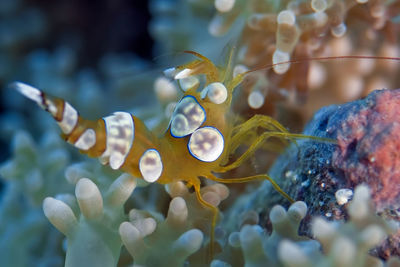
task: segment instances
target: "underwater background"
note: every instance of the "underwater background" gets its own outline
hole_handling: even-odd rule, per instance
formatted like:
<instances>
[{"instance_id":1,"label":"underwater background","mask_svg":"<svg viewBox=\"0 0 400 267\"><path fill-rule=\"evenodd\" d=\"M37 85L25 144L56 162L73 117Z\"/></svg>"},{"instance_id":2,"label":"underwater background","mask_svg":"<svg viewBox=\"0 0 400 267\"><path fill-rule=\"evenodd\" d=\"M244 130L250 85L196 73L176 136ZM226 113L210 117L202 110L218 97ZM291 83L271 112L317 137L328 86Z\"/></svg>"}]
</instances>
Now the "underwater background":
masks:
<instances>
[{"instance_id":1,"label":"underwater background","mask_svg":"<svg viewBox=\"0 0 400 267\"><path fill-rule=\"evenodd\" d=\"M395 0L214 0L88 1L0 0L0 70L1 94L0 117L0 266L310 266L400 266L400 234L399 230L400 194L400 145L398 135L400 95L399 62L387 59L302 60L298 63L265 67L269 64L290 60L352 55L400 57L400 2ZM201 53L223 69L228 68L227 55L234 50L233 74L259 68L245 79L236 92L230 116L242 122L258 114L269 116L280 122L291 132L335 140L335 144L309 139L300 139L294 142L271 139L238 168L226 174L221 178L240 177L268 172L291 197L298 201L290 205L267 181L224 185L204 180L202 191L221 212L215 231L216 242L213 254L208 253L212 213L197 202L196 195L180 181L169 185L149 184L140 179L102 165L80 153L60 137L61 131L49 115L8 86L15 81L22 81L67 100L84 116L94 120L117 111L127 111L142 119L150 130L161 135L167 127L174 106L182 94L176 80L164 75L163 70L194 60L185 50ZM237 158L263 133L258 128L232 157Z\"/></svg>"}]
</instances>

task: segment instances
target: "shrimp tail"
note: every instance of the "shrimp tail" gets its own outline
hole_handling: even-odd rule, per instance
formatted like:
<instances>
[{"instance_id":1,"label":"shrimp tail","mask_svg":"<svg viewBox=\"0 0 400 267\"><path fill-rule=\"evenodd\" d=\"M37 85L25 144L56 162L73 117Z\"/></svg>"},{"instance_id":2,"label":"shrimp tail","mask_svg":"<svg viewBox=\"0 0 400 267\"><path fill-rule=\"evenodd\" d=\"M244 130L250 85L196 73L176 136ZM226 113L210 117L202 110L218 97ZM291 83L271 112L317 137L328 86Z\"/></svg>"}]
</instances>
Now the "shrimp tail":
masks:
<instances>
[{"instance_id":1,"label":"shrimp tail","mask_svg":"<svg viewBox=\"0 0 400 267\"><path fill-rule=\"evenodd\" d=\"M112 169L119 169L124 162L129 151L133 141L134 129L133 118L131 114L124 112L117 112L107 117L94 121L83 118L73 106L63 99L51 96L36 88L21 82L13 82L10 86L26 97L32 100L45 111L49 112L58 124L62 131L62 135L65 140L76 147L83 153L91 157L99 157L101 164L109 164Z\"/></svg>"}]
</instances>

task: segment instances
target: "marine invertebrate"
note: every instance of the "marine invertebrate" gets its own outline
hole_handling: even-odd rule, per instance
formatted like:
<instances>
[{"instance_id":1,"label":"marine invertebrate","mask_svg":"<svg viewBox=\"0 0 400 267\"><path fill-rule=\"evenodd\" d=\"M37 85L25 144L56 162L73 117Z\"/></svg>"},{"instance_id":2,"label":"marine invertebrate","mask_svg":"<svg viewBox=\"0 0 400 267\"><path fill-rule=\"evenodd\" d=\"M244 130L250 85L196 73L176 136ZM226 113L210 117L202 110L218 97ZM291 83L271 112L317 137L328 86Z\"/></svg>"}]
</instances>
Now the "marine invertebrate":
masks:
<instances>
[{"instance_id":1,"label":"marine invertebrate","mask_svg":"<svg viewBox=\"0 0 400 267\"><path fill-rule=\"evenodd\" d=\"M133 258L135 264L147 266L159 266L166 262L172 266L182 266L184 263L205 265L207 257L207 250L201 247L203 239L203 232L208 232L210 227L209 222L212 218L213 214L205 209L198 203L196 194L189 192L187 187L181 181L167 185L167 190L172 198L165 220L163 214L150 214L143 210L132 209L129 213L129 222L123 222L120 226L119 231L124 244ZM201 193L204 198L217 207L221 201L227 197L229 192L227 188L220 184L214 184L202 188ZM191 258L187 259L191 254L195 254Z\"/></svg>"},{"instance_id":2,"label":"marine invertebrate","mask_svg":"<svg viewBox=\"0 0 400 267\"><path fill-rule=\"evenodd\" d=\"M298 242L312 251L314 250L318 250L319 245L316 241L303 236L298 236L298 230L301 220L305 217L307 210L307 206L303 201L299 201L292 204L287 211L282 206L278 205L274 206L269 214L272 224L272 233L270 234L266 233L262 227L256 224L252 225L247 224L243 225L239 232L232 232L229 236L229 246L242 249L243 255L244 266L262 266L264 265L279 266L280 262L278 256L278 248L280 243L290 240L294 243Z\"/></svg>"},{"instance_id":3,"label":"marine invertebrate","mask_svg":"<svg viewBox=\"0 0 400 267\"><path fill-rule=\"evenodd\" d=\"M64 135L65 140L72 144L82 152L92 157L98 157L103 164L109 164L111 168L115 170L119 169L141 178L150 183L168 184L178 180L186 181L188 187L193 187L199 202L206 207L212 210L213 214L210 246L212 251L214 236L214 228L216 224L218 210L215 206L204 200L200 193L200 177L223 183L242 183L262 179L268 180L274 188L289 200L293 201L267 174L261 174L239 178L223 179L218 177L213 173L223 173L238 167L264 143L271 137L284 138L300 138L306 136L295 134L290 134L285 128L272 118L265 116L256 116L246 122L236 125L230 115L230 110L234 89L243 79L246 73L241 73L232 78L231 66L232 52L229 57L228 67L219 70L208 58L194 52L187 52L195 55L198 59L176 68L167 70L166 73L181 81L181 87L186 92L175 108L167 131L159 138L149 131L140 119L125 112L117 112L96 122L82 118L75 109L67 102L59 98L53 97L31 86L18 82L14 83L13 87L25 96L37 103L40 107L49 112L58 123ZM255 142L235 162L228 162L229 157L246 139L250 132L260 127L266 131L262 134L255 137ZM204 87L199 93L199 83L187 82L185 80L204 73L206 82ZM177 168L179 160L185 158L185 164ZM168 157L171 152L174 156Z\"/></svg>"},{"instance_id":4,"label":"marine invertebrate","mask_svg":"<svg viewBox=\"0 0 400 267\"><path fill-rule=\"evenodd\" d=\"M24 131L18 131L12 141L12 158L0 164L0 172L2 185L0 212L0 230L2 238L0 242L0 251L2 262L5 266L25 266L30 264L39 265L61 265L64 257L59 250L58 244L61 237L58 232L48 228L40 207L43 199L49 195L58 194L61 186L67 191L67 183L61 179L66 166L70 161L70 156L65 149L66 145L53 131L42 136L40 142L34 142L32 136Z\"/></svg>"},{"instance_id":5,"label":"marine invertebrate","mask_svg":"<svg viewBox=\"0 0 400 267\"><path fill-rule=\"evenodd\" d=\"M268 2L262 1L205 1L201 0L189 1L172 1L154 0L151 5L155 15L154 23L154 35L160 46L168 46L172 43L180 46L181 50L194 48L213 59L215 49L200 50L204 47L209 47L208 41L212 40L214 47L222 40L236 39L239 50L239 56L235 64L252 69L275 62L281 62L290 59L324 56L357 55L366 55L399 56L398 41L399 25L397 21L400 5L395 1L320 1L311 0L301 1L297 0ZM248 106L242 101L235 106L237 111L250 117L256 113L260 113L272 116L292 129L302 129L305 123L311 118L313 113L324 105L354 100L365 95L377 88L397 88L398 78L395 74L400 65L392 62L356 61L349 60L324 64L320 62L309 62L302 64L282 65L277 67L279 74L271 70L267 70L261 74L249 77L241 93L243 99L248 99ZM285 121L288 112L294 112L299 118L295 124L292 120ZM207 36L201 23L208 23L211 36ZM191 31L187 30L191 22L194 24ZM224 33L229 37L224 39Z\"/></svg>"},{"instance_id":6,"label":"marine invertebrate","mask_svg":"<svg viewBox=\"0 0 400 267\"><path fill-rule=\"evenodd\" d=\"M269 217L272 224L272 230L270 234L258 224L249 223L242 225L239 232L234 231L230 234L225 248L225 252L231 249L230 253L220 255L219 260L214 260L212 266L266 266L264 265L294 267L317 266L382 266L383 261L368 254L389 235L394 233L399 229L397 225L383 219L375 214L373 204L368 186L364 185L358 185L355 190L354 197L346 207L350 216L347 222L340 221L330 222L321 217L315 217L310 225L314 239L298 234L301 220L305 218L307 211L307 205L301 201L295 202L286 210L280 205L274 206L269 213ZM393 257L388 261L392 264L398 264L399 260Z\"/></svg>"},{"instance_id":7,"label":"marine invertebrate","mask_svg":"<svg viewBox=\"0 0 400 267\"><path fill-rule=\"evenodd\" d=\"M347 223L340 224L333 222L329 222L320 217L313 218L312 227L313 237L320 242L323 250L322 254L317 251L307 254L307 252L292 241L281 242L278 249L279 256L285 266L318 266L322 265L327 266L380 266L383 261L369 255L370 250L381 243L388 235L392 234L398 230L398 226L382 219L375 214L368 186L364 185L360 185L355 189L354 198L350 203L347 208L350 217ZM393 264L399 264L398 258L393 258L389 261ZM296 255L296 260L288 255Z\"/></svg>"},{"instance_id":8,"label":"marine invertebrate","mask_svg":"<svg viewBox=\"0 0 400 267\"><path fill-rule=\"evenodd\" d=\"M131 175L123 174L111 185L103 197L98 188L92 181L86 178L82 178L77 182L75 192L77 203L73 197L63 197L63 201L49 196L43 201L43 209L46 216L55 227L67 237L67 249L65 266L116 266L119 258L121 245L121 240L116 229L122 221L124 216L123 209L123 205L130 196L136 185L135 179ZM78 204L81 215L78 220L75 214Z\"/></svg>"},{"instance_id":9,"label":"marine invertebrate","mask_svg":"<svg viewBox=\"0 0 400 267\"><path fill-rule=\"evenodd\" d=\"M12 53L5 55L0 52L0 61L3 62L4 57L13 58L2 65L7 67L8 76L1 80L6 82L17 77L40 88L56 89L48 92L68 99L72 105L89 118L97 118L117 108L128 111L141 119L153 133L159 132L163 134L168 125L168 119L172 116L175 104L169 101L178 101L175 86L177 82L169 78L163 78L163 82L167 81L173 90L159 90L165 88L165 83L155 85L162 107L155 101L150 92L142 89L150 88L155 79L149 75L139 81L134 78L137 59L126 53L122 53L118 50L112 50L114 54L104 55L100 61L100 71L96 69L96 60L88 62L86 46L80 46L79 33L70 28L68 35L61 40L56 37L59 33L53 28L54 16L44 9L45 18L49 20L52 30L52 40L46 39L45 43L39 42L32 43L28 42L19 43L17 48L11 48L19 54ZM246 89L243 95L236 89L237 98L232 101L236 105L227 120L231 120L236 124L242 123L256 112L260 114L274 114L278 120L293 131L298 130L290 123L297 122L301 123L300 117L306 117L313 109L315 105L321 105L342 99L348 99L359 95L373 87L379 87L386 83L388 88L397 77L390 74L397 68L385 68L385 64L376 63L373 69L370 64L359 63L354 61L339 62L331 62L325 65L320 62L309 62L305 64L291 64L287 73L277 75L270 71L263 73L254 73L243 85ZM125 214L122 219L127 227L134 226L140 233L140 238L136 239L140 245L143 240L145 246L144 253L134 249L135 263L142 262L161 262L159 257L150 257L157 254L166 259L175 255L162 255L168 251L172 254L179 251L174 249L170 244L191 245L181 241L182 234L195 228L201 230L203 234L197 231L193 232L198 248L202 236L206 244L210 227L210 222L213 216L211 212L200 205L197 200L196 193L188 190L184 184L177 183L181 185L171 185L169 189L173 201L169 210L167 206L170 200L168 196L164 191L164 187L157 184L146 188L137 188L125 205L125 212L134 207L136 211L132 211L129 220ZM81 214L73 198L69 195L62 197L57 194L72 191L71 186L66 184L58 184L62 178L62 174L44 176L43 182L49 180L59 186L50 191L37 194L35 205L26 205L20 208L27 198L31 198L31 192L26 193L27 187L22 187L25 181L21 183L8 180L4 180L6 197L2 199L1 233L0 246L7 249L1 249L1 258L4 260L11 257L17 251L21 251L21 257L15 257L18 261L7 261L14 266L20 261L24 267L28 261L31 266L38 262L53 266L62 265L63 253L60 240L61 236L50 225L45 223L44 216L36 206L44 196L53 196L59 200L63 200L70 205L77 220L85 219L85 216ZM260 52L256 62L250 64L244 62L253 55L241 49L239 60L248 67L239 66L233 69L235 73L245 72L255 64L263 65L271 61L276 42L274 34L264 34L264 28L248 31L249 20L240 25L240 19L227 39L221 38L210 38L206 32L207 28L203 25L209 22L209 17L214 12L209 4L214 1L195 1L173 0L171 1L164 1L162 6L158 0L157 11L153 19L160 21L158 34L164 36L163 41L156 44L157 49L162 46L169 48L164 52L168 54L188 49L192 49L206 53L208 58L217 59L221 49L217 48L218 44L225 44L229 38L238 39L237 45L243 48L251 38L254 45L261 40L271 58L262 58ZM345 51L341 50L339 54L378 54L381 47L386 52L395 53L394 47L396 40L390 37L396 35L396 25L389 21L385 23L384 29L378 29L372 26L373 22L368 15L369 9L373 4L355 5L356 6L347 10L342 10L341 14L345 14L345 21L348 34L338 38L330 36L329 28L325 29L326 36L317 31L300 37L292 54L292 58L331 54L337 55L338 47L345 46ZM227 239L231 231L235 232L232 236L252 237L264 245L267 238L271 237L266 233L269 229L270 225L266 222L265 218L271 205L269 201L263 202L265 209L261 210L257 203L246 203L246 210L234 210L238 207L233 204L241 195L260 194L261 188L266 189L266 183L257 190L257 182L252 184L231 186L231 197L220 204L218 208L221 212L220 217L223 221L215 231L215 250L217 258L211 266L221 266L223 261L228 262L233 266L252 262L252 257L248 254L252 247L252 242L244 242L238 247L231 247ZM112 172L107 166L103 167L95 161L86 159L63 146L60 150L66 155L70 156L73 161L80 160L67 170L67 180L74 184L83 178L90 178L102 194L103 202L110 183L118 176L118 171ZM49 133L55 133L53 126L48 126L41 110L36 111L31 106L22 104L21 98L10 96L3 99L16 101L14 105L18 105L16 109L25 115L19 126L8 116L2 125L7 126L7 136L12 136L17 126L29 129L31 134L36 138L44 132ZM258 154L251 158L250 164L241 164L239 168L218 177L226 178L246 176L255 173L264 173L272 159L264 153L264 149L270 149L275 142L270 142L258 149ZM226 195L227 190L205 179L201 179L202 185L200 193L204 200L216 206ZM70 57L60 57L59 61L53 59L58 56L58 45L53 42L54 38L58 39L58 42L72 49L77 57L73 70L66 75L58 72L57 63L70 62ZM298 105L303 103L296 102L300 97L293 92L293 81L297 82L295 86L300 90L296 91L301 93L305 89L318 88L318 83L321 88L327 88L323 91L310 91L312 108L308 105L292 112L287 112L293 104ZM241 153L251 145L265 131L262 129L255 129L243 138L244 145L239 146L237 150L227 163L231 163L239 158ZM259 14L263 17L268 11L262 6L267 2L257 1L251 1L251 10L241 9L238 18L243 18ZM280 183L289 185L285 189L292 197L293 187L297 187L299 177L294 170L282 173ZM329 194L333 201L337 201L345 217L345 210L351 198L348 193L354 191L349 186L346 191L337 191L337 197L333 198L333 194ZM198 250L188 257L179 257L179 265L183 262L198 265L204 264L205 247ZM181 88L187 90L199 82L198 89L203 89L206 84L205 80L199 79L195 75L186 78L178 79ZM321 3L321 1L302 1L276 1L277 9L271 11L271 15L277 19L278 13L290 10L284 3L303 3L306 9L310 3ZM331 76L336 78L341 77L340 81L353 82L354 86L344 92L334 88L332 80L323 85L324 77L327 82ZM168 222L172 218L184 218L184 209L180 210L183 202L187 207L188 215L179 229L170 227ZM111 35L98 24L95 29L100 29L101 36L113 36L113 38L105 38L107 42L102 43L102 47L110 41L115 44L118 40L118 35ZM308 85L305 85L306 69L313 70L322 70L322 75L316 75L313 71L312 77L322 77L319 81L314 79L313 81L307 80ZM125 266L133 263L127 251L123 248L119 264ZM280 259L268 256L271 251L263 252L263 247L255 245L253 247L271 261L278 264L282 264ZM221 5L225 1L218 1L218 8L225 13L234 13L241 1L237 0L231 10ZM305 10L294 10L297 25L299 19L305 14L312 16L314 12L309 13ZM95 234L97 229L85 228L86 235L82 239L82 244L91 239L90 230ZM183 18L184 20L172 25L166 16ZM66 11L72 9L59 8L63 11L62 19L69 22L71 18ZM119 221L111 227L114 237L118 237ZM295 241L296 247L302 251L307 247L308 241L303 243ZM80 12L72 12L74 21L82 15L86 18L92 17ZM123 243L112 241L108 244L116 251ZM268 198L273 202L277 194L271 194L271 190L267 187ZM319 202L311 200L307 203L312 211ZM182 195L173 195L177 187L187 191ZM390 10L391 14L386 14L382 17L387 18L394 16L390 15L396 12L395 6L391 6ZM334 212L332 217L327 210L323 215L333 220L338 218ZM383 39L385 44L381 46L373 42L374 38ZM308 214L300 230L304 231L304 227L311 219ZM256 111L249 109L243 99L248 96L250 109L261 108ZM301 253L293 254L298 259L297 264L304 258ZM183 212L175 217L168 213L177 210ZM96 11L89 14L103 17L103 13L99 12L96 7ZM334 98L327 96L334 94L334 90L341 96ZM204 93L206 99L214 98L218 103L218 98L210 94L210 98ZM44 153L40 160L44 162L49 155ZM104 8L103 2L95 3L98 8ZM99 100L106 100L108 105L98 104ZM260 224L260 226L247 226L239 228L245 224ZM73 244L64 243L70 252ZM0 9L2 18L4 4L0 4ZM4 68L0 67L0 76L4 78L3 72ZM157 115L155 120L148 120L149 116ZM370 80L371 76L381 82L377 83ZM121 236L123 242L125 237L129 242L129 235ZM29 1L29 5L34 5L39 1ZM9 207L18 207L18 215L14 210ZM85 5L86 1L80 1L77 5ZM235 229L230 228L230 224L237 224ZM180 5L179 8L171 8L173 4ZM29 183L29 174L23 173ZM21 3L21 1L5 1L12 3ZM289 120L282 120L282 113ZM218 84L212 91L218 92ZM36 247L33 251L30 247L31 243ZM288 254L297 250L285 250ZM306 258L314 258L306 252ZM282 203L282 199L277 199L278 203L284 204L287 202ZM347 71L351 66L356 66L351 71ZM245 28L245 32L240 28L243 24ZM238 38L240 32L246 33ZM93 43L91 39L84 44ZM282 106L282 102L286 105L289 101L289 106ZM154 231L150 233L151 227L155 227ZM171 233L178 230L174 237ZM321 177L315 174L315 180ZM242 251L246 251L244 260ZM384 83L378 78L385 78ZM304 151L295 150L296 154ZM118 29L124 29L130 27L119 27ZM42 127L44 120L47 126ZM282 225L286 229L293 229L286 226ZM111 9L115 11L115 3ZM290 14L290 12L286 12L280 15ZM10 140L3 136L2 140ZM335 72L342 69L343 73ZM124 1L119 1L118 7ZM91 37L85 36L85 41ZM301 54L305 51L311 54ZM367 85L362 90L362 84ZM235 58L234 64L239 63ZM7 156L4 149L2 154ZM190 40L185 36L192 36ZM353 77L362 79L348 79ZM2 126L2 133L6 132ZM296 142L301 146L303 142ZM307 174L310 178L314 174ZM34 119L29 117L34 114ZM200 216L205 216L202 221ZM379 13L379 7L375 12ZM268 35L270 39L264 39ZM26 56L28 52L32 56ZM326 153L322 149L320 153ZM199 158L199 154L193 154ZM37 240L43 240L39 244ZM363 244L358 242L356 246ZM305 180L304 186L308 185ZM124 26L129 24L123 22ZM369 28L368 32L363 30ZM314 263L313 259L308 261ZM37 184L33 183L36 189ZM234 1L230 1L231 6ZM319 68L314 68L315 64ZM295 69L300 71L295 73ZM275 243L275 248L279 245ZM285 258L285 263L289 264ZM14 16L6 15L11 18ZM338 192L347 192L343 194ZM352 50L348 50L350 46Z\"/></svg>"},{"instance_id":10,"label":"marine invertebrate","mask_svg":"<svg viewBox=\"0 0 400 267\"><path fill-rule=\"evenodd\" d=\"M7 161L2 163L0 167L0 173L3 178L8 180L10 184L19 185L26 192L25 197L32 205L40 205L43 198L50 194L54 194L57 190L58 186L65 185L64 181L57 181L57 178L61 176L64 170L70 161L70 156L65 150L65 145L54 132L50 132L43 136L40 142L37 145L30 134L24 131L20 131L13 137L12 146L13 157Z\"/></svg>"},{"instance_id":11,"label":"marine invertebrate","mask_svg":"<svg viewBox=\"0 0 400 267\"><path fill-rule=\"evenodd\" d=\"M184 184L180 182L169 185L168 191L172 198L166 218L161 214L157 212L150 213L146 210L133 209L129 211L129 221L127 221L123 206L136 187L136 179L127 174L122 174L109 187L101 189L92 181L87 178L81 178L76 182L75 197L69 194L64 194L46 198L43 203L43 210L46 216L55 227L66 236L66 257L65 266L116 266L120 256L121 245L124 245L133 258L135 265L155 266L167 262L173 266L182 266L189 256L200 249L203 241L203 231L209 228L209 221L212 217L212 213L203 209L197 202L196 193L190 193ZM221 200L227 197L228 189L222 185L216 184L202 188L202 195L217 207ZM198 256L200 264L205 264L205 251L204 248ZM190 210L187 205L191 206Z\"/></svg>"}]
</instances>

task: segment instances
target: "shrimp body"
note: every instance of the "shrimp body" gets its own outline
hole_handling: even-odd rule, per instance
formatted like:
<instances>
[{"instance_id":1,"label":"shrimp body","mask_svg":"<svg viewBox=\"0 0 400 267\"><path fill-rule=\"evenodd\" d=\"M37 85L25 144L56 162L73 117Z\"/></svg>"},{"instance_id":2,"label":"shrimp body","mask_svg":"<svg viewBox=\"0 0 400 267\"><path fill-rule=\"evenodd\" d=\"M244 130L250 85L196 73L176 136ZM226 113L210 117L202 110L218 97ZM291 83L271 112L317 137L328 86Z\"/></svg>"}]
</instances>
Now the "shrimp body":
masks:
<instances>
[{"instance_id":1,"label":"shrimp body","mask_svg":"<svg viewBox=\"0 0 400 267\"><path fill-rule=\"evenodd\" d=\"M93 121L81 117L76 110L66 101L46 94L38 89L20 82L14 82L13 87L22 94L34 101L42 108L50 113L57 122L62 130L64 139L89 156L98 158L102 164L108 164L113 169L118 169L131 174L136 177L140 177L151 183L167 184L178 181L185 181L188 187L193 187L199 202L213 212L210 246L212 251L214 236L214 229L216 225L218 209L204 200L200 192L200 177L223 183L242 183L260 179L265 179L271 182L275 189L288 199L293 201L268 175L263 174L239 178L225 179L217 177L215 173L223 173L239 166L247 159L270 137L287 138L297 138L303 136L288 133L285 128L276 121L268 116L258 115L243 123L235 124L231 111L232 96L234 90L242 81L246 73L238 74L233 78L230 64L232 54L227 68L218 68L207 58L197 53L188 51L198 58L184 65L169 70L169 74L179 82L183 82L186 78L204 74L206 80L203 88L199 88L199 82L187 87L183 96L176 106L167 129L161 136L157 136L150 131L140 119L126 112L116 112L109 116ZM254 132L259 127L265 130L237 160L226 165L229 158L244 141L250 132Z\"/></svg>"},{"instance_id":2,"label":"shrimp body","mask_svg":"<svg viewBox=\"0 0 400 267\"><path fill-rule=\"evenodd\" d=\"M144 125L138 118L133 116L133 120L135 125L135 137L128 155L125 161L121 166L120 169L131 174L144 179L148 182L156 182L162 184L167 184L178 181L184 181L193 185L199 183L198 176L207 177L212 171L216 170L227 156L225 147L226 143L226 136L229 136L229 131L232 127L226 120L226 112L229 107L228 105L216 107L215 103L208 103L201 99L200 94L193 92L191 93L186 93L176 107L169 126L162 136L154 136Z\"/></svg>"},{"instance_id":3,"label":"shrimp body","mask_svg":"<svg viewBox=\"0 0 400 267\"><path fill-rule=\"evenodd\" d=\"M118 112L95 121L86 120L65 100L48 95L38 89L26 84L18 82L14 83L14 88L27 97L33 100L41 107L50 113L58 123L63 133L64 139L79 149L83 153L91 157L98 157L102 164L109 164L112 169L119 169L150 182L165 184L180 180L186 181L191 184L197 184L198 176L208 176L219 167L221 163L228 155L226 147L232 126L227 118L230 108L232 87L227 89L219 80L220 72L207 58L205 62L200 60L190 63L192 74L197 74L211 67L213 75L208 75L206 85L202 92L197 92L195 87L187 90L175 109L168 128L162 136L155 136L144 124L139 118L125 112ZM189 70L185 66L176 69L178 74Z\"/></svg>"}]
</instances>

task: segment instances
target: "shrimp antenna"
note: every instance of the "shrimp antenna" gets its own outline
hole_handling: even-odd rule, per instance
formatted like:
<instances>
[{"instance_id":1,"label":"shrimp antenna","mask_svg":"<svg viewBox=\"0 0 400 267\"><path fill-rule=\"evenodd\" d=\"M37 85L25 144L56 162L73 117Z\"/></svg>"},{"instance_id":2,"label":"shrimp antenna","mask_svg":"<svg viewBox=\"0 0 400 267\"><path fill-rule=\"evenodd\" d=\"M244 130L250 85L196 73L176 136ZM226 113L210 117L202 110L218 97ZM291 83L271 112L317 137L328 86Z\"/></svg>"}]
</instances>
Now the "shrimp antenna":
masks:
<instances>
[{"instance_id":1,"label":"shrimp antenna","mask_svg":"<svg viewBox=\"0 0 400 267\"><path fill-rule=\"evenodd\" d=\"M196 57L203 60L204 61L208 63L212 63L211 64L213 63L206 57L197 52L190 50L186 50L182 52L184 53L194 55Z\"/></svg>"},{"instance_id":2,"label":"shrimp antenna","mask_svg":"<svg viewBox=\"0 0 400 267\"><path fill-rule=\"evenodd\" d=\"M400 61L400 58L396 57L375 56L353 55L348 55L346 56L334 56L318 57L304 58L300 58L282 62L272 64L268 64L242 73L243 77L244 76L250 73L251 73L265 69L270 69L276 66L287 64L295 64L310 61L323 61L328 60L349 59L366 59L385 60Z\"/></svg>"}]
</instances>

